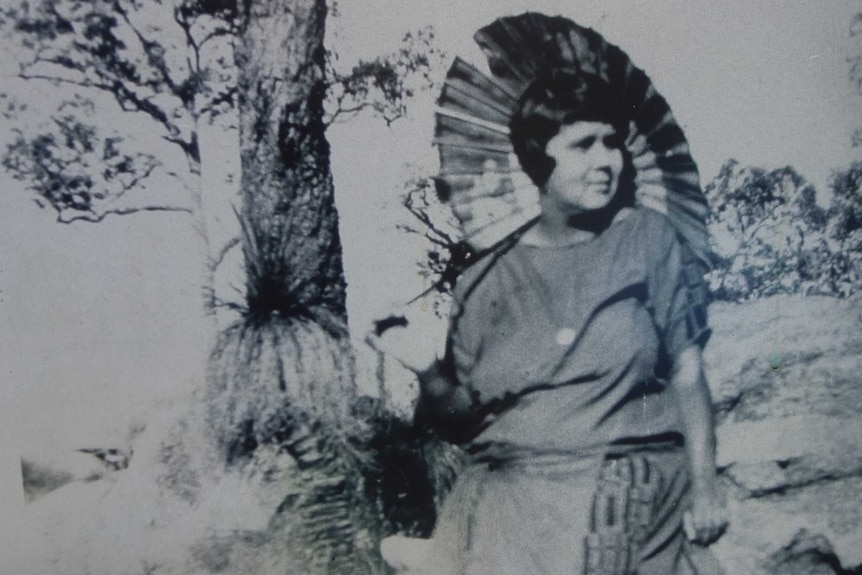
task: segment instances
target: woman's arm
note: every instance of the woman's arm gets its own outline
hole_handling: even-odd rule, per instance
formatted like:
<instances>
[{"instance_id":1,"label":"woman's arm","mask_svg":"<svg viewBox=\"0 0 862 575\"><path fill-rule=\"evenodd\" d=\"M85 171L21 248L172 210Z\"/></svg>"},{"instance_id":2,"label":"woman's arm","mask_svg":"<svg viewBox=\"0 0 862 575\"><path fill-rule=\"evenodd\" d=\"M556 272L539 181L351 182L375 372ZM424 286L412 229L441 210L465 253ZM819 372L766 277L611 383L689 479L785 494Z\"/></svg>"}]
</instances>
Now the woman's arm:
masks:
<instances>
[{"instance_id":1,"label":"woman's arm","mask_svg":"<svg viewBox=\"0 0 862 575\"><path fill-rule=\"evenodd\" d=\"M417 374L420 386L420 396L416 411L415 420L419 425L427 425L437 430L445 439L455 442L460 442L468 435L475 422L472 398L466 386L458 384L452 376L448 376L442 362L438 361L429 370Z\"/></svg>"},{"instance_id":2,"label":"woman's arm","mask_svg":"<svg viewBox=\"0 0 862 575\"><path fill-rule=\"evenodd\" d=\"M463 440L472 428L473 419L472 398L467 387L459 384L453 372L442 358L445 354L446 340L446 325L431 318L424 318L418 314L412 313L402 317L403 321L379 333L375 330L369 330L365 340L372 347L393 357L418 376L420 395L415 416L416 424L434 427L445 439L455 442Z\"/></svg>"},{"instance_id":3,"label":"woman's arm","mask_svg":"<svg viewBox=\"0 0 862 575\"><path fill-rule=\"evenodd\" d=\"M723 533L728 521L725 498L718 485L715 461L715 444L714 423L710 395L703 372L702 352L699 345L691 345L681 352L677 358L671 377L671 385L680 413L686 440L686 447L692 479L692 506L686 517L685 526L688 537L693 541L704 544L712 543Z\"/></svg>"}]
</instances>

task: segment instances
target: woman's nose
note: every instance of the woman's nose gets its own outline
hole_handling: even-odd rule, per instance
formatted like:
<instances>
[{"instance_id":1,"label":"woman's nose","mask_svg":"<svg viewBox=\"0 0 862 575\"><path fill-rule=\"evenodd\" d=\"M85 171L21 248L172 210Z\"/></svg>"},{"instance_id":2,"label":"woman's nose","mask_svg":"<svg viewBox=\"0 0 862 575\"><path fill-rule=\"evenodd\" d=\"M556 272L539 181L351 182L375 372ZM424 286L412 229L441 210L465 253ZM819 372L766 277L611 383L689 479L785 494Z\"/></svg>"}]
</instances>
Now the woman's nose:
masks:
<instances>
[{"instance_id":1,"label":"woman's nose","mask_svg":"<svg viewBox=\"0 0 862 575\"><path fill-rule=\"evenodd\" d=\"M593 165L604 167L614 165L621 159L620 151L615 147L602 143L598 143L591 147L591 157Z\"/></svg>"}]
</instances>

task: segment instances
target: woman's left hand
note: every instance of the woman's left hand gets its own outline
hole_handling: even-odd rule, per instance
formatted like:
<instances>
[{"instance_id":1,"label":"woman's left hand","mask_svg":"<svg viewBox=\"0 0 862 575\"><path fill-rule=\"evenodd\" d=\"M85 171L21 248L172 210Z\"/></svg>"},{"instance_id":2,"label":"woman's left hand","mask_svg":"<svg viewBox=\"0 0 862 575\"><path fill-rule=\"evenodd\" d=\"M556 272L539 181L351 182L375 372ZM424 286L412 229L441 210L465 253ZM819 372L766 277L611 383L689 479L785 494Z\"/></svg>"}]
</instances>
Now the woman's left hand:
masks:
<instances>
[{"instance_id":1,"label":"woman's left hand","mask_svg":"<svg viewBox=\"0 0 862 575\"><path fill-rule=\"evenodd\" d=\"M373 322L366 333L365 342L373 348L391 356L418 375L434 370L445 353L447 330L447 322L419 305L415 305L396 310Z\"/></svg>"},{"instance_id":2,"label":"woman's left hand","mask_svg":"<svg viewBox=\"0 0 862 575\"><path fill-rule=\"evenodd\" d=\"M718 539L724 532L728 524L728 515L726 498L716 482L712 482L708 487L694 487L692 494L692 501L691 508L683 515L683 525L686 536L692 542L703 545L709 545Z\"/></svg>"}]
</instances>

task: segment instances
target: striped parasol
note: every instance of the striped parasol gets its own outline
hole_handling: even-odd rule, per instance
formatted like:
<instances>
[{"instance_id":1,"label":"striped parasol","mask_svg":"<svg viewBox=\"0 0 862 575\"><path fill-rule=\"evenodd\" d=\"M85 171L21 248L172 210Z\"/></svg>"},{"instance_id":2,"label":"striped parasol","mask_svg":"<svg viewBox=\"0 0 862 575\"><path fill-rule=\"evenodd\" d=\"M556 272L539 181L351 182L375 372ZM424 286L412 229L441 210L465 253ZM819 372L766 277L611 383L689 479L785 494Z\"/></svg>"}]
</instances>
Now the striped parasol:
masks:
<instances>
[{"instance_id":1,"label":"striped parasol","mask_svg":"<svg viewBox=\"0 0 862 575\"><path fill-rule=\"evenodd\" d=\"M626 54L595 31L580 26L565 18L526 13L518 16L501 18L476 33L475 39L488 59L490 76L458 57L449 69L438 103L434 141L439 151L441 170L436 180L439 197L449 204L461 224L464 241L477 251L488 251L539 214L538 191L520 167L509 139L509 120L517 110L520 96L542 70L559 67L578 70L603 78L619 96L623 110L630 110L628 146L636 171L636 204L667 214L677 230L700 276L707 268L708 237L705 223L708 210L699 182L698 171L681 128L677 124L665 99L656 91L646 74L634 65Z\"/></svg>"}]
</instances>

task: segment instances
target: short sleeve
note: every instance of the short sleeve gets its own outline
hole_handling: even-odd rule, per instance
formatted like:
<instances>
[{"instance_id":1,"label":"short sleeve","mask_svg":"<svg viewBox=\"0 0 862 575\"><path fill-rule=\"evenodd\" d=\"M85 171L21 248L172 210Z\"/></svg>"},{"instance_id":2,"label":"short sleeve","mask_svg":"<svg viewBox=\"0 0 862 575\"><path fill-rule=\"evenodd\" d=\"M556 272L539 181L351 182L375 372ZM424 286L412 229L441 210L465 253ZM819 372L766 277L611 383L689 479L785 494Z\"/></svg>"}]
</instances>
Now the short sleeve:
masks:
<instances>
[{"instance_id":1,"label":"short sleeve","mask_svg":"<svg viewBox=\"0 0 862 575\"><path fill-rule=\"evenodd\" d=\"M657 239L649 249L653 249L652 256L647 258L649 285L649 304L660 336L662 349L670 363L685 349L692 345L705 346L711 334L708 324L707 308L709 301L709 292L704 276L704 268L689 247L680 242L669 223L662 220Z\"/></svg>"},{"instance_id":2,"label":"short sleeve","mask_svg":"<svg viewBox=\"0 0 862 575\"><path fill-rule=\"evenodd\" d=\"M445 362L448 374L460 384L470 385L470 375L478 359L480 338L482 326L477 325L477 319L474 314L469 314L466 306L468 298L473 300L473 292L480 278L475 276L474 270L470 269L464 272L458 279L452 293L452 299L450 311Z\"/></svg>"}]
</instances>

